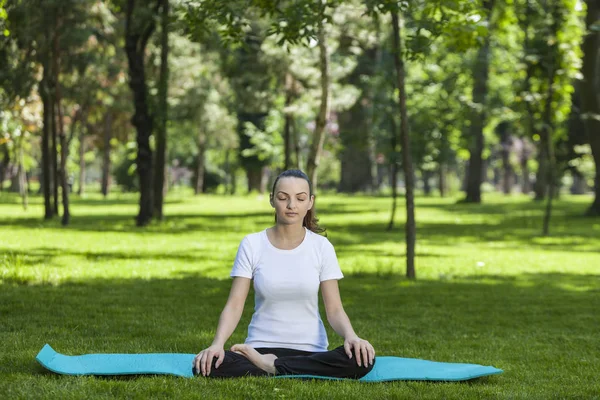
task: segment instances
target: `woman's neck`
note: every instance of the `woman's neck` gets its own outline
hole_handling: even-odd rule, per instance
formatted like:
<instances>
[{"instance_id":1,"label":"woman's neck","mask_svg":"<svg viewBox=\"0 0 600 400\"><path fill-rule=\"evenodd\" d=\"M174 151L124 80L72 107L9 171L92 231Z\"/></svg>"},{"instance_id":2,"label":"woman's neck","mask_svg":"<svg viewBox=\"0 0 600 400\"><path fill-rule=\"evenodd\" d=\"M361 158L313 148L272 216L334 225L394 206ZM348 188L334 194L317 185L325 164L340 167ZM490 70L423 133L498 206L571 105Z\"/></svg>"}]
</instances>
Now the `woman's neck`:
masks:
<instances>
[{"instance_id":1,"label":"woman's neck","mask_svg":"<svg viewBox=\"0 0 600 400\"><path fill-rule=\"evenodd\" d=\"M277 224L270 228L271 237L276 240L279 244L283 245L292 244L296 244L303 241L306 234L304 226L299 225L283 225Z\"/></svg>"}]
</instances>

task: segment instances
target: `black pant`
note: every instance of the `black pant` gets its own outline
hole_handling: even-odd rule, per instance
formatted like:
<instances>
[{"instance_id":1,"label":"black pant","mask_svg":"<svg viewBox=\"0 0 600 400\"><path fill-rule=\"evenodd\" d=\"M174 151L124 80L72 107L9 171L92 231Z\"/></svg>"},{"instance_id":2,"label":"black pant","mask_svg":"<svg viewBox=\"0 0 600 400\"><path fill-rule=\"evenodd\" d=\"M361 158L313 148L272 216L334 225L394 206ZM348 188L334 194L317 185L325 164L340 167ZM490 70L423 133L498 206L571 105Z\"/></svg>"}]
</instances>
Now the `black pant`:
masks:
<instances>
[{"instance_id":1,"label":"black pant","mask_svg":"<svg viewBox=\"0 0 600 400\"><path fill-rule=\"evenodd\" d=\"M255 348L260 354L274 354L277 358L274 363L278 375L312 375L344 378L359 379L372 370L375 360L372 365L358 367L355 356L350 360L342 345L334 350L323 352L312 352L282 348ZM220 367L215 369L216 357L213 361L209 377L216 378L229 378L247 376L267 376L267 372L257 367L243 355L226 350L224 360Z\"/></svg>"}]
</instances>

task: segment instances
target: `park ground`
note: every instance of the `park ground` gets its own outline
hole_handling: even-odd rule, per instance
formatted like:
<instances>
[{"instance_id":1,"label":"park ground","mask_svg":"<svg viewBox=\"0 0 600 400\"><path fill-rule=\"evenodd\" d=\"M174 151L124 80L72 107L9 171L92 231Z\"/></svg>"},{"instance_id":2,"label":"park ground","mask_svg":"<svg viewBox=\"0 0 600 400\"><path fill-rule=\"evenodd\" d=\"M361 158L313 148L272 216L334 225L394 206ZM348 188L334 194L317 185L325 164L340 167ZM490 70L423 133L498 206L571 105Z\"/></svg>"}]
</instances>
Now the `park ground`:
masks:
<instances>
[{"instance_id":1,"label":"park ground","mask_svg":"<svg viewBox=\"0 0 600 400\"><path fill-rule=\"evenodd\" d=\"M259 378L228 380L188 379L168 376L94 377L61 376L42 369L34 357L46 342L63 354L172 352L197 353L210 343L230 286L229 272L239 242L247 233L262 230L274 221L267 197L253 195L241 197L170 195L165 206L166 220L141 229L133 225L137 208L135 195L115 194L107 199L91 194L81 199L73 198L71 227L61 227L59 219L43 222L41 199L34 197L27 212L21 209L18 198L4 193L0 197L0 398L70 399L93 398L358 398L462 399L515 398L600 398L600 220L581 217L592 198L564 196L556 202L549 237L541 237L543 205L520 196L487 195L481 205L456 204L456 198L417 197L417 281L404 279L403 204L398 207L396 228L386 231L391 201L384 197L326 195L317 200L317 211L337 252L345 277L340 283L341 297L357 333L374 344L377 354L489 365L505 370L503 374L466 382L392 382L375 384ZM242 319L228 344L243 341L252 310L253 296L251 292ZM332 348L343 343L326 323Z\"/></svg>"}]
</instances>

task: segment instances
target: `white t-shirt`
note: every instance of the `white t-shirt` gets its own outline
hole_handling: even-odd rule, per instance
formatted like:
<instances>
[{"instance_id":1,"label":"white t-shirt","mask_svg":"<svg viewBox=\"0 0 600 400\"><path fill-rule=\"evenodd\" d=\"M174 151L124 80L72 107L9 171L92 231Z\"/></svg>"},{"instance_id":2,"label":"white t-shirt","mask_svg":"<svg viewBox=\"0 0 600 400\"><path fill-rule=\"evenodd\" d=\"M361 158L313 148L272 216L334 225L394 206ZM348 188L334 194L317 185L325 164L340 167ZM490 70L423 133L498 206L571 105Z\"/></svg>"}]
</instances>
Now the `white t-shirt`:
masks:
<instances>
[{"instance_id":1,"label":"white t-shirt","mask_svg":"<svg viewBox=\"0 0 600 400\"><path fill-rule=\"evenodd\" d=\"M230 277L246 277L254 280L255 298L255 307L245 343L255 347L285 348L316 352L327 351L328 343L327 335L318 310L318 294L321 281L343 278L333 246L328 239L305 228L306 233L303 242L297 247L291 250L278 249L271 244L267 236L266 230L247 235L240 244Z\"/></svg>"}]
</instances>

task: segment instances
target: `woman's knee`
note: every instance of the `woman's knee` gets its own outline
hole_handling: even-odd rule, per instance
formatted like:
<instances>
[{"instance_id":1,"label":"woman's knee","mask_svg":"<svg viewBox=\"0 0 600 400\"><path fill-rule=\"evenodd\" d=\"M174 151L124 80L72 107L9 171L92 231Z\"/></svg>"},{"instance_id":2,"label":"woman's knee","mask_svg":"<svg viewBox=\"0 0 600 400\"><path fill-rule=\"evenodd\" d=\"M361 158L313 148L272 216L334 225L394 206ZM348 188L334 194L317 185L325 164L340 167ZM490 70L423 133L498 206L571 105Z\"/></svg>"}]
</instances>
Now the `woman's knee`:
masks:
<instances>
[{"instance_id":1,"label":"woman's knee","mask_svg":"<svg viewBox=\"0 0 600 400\"><path fill-rule=\"evenodd\" d=\"M346 371L346 377L358 379L366 375L371 372L375 365L376 358L373 359L373 364L371 364L366 360L361 360L361 365L359 365L354 354L351 359L346 352L343 346L341 346L333 350L339 354L339 359L343 360L344 368Z\"/></svg>"},{"instance_id":2,"label":"woman's knee","mask_svg":"<svg viewBox=\"0 0 600 400\"><path fill-rule=\"evenodd\" d=\"M376 359L374 358L372 364L368 362L368 359L365 363L365 360L361 360L361 365L357 364L356 360L352 359L353 363L353 368L352 372L353 376L355 379L359 379L371 372L375 365Z\"/></svg>"}]
</instances>

